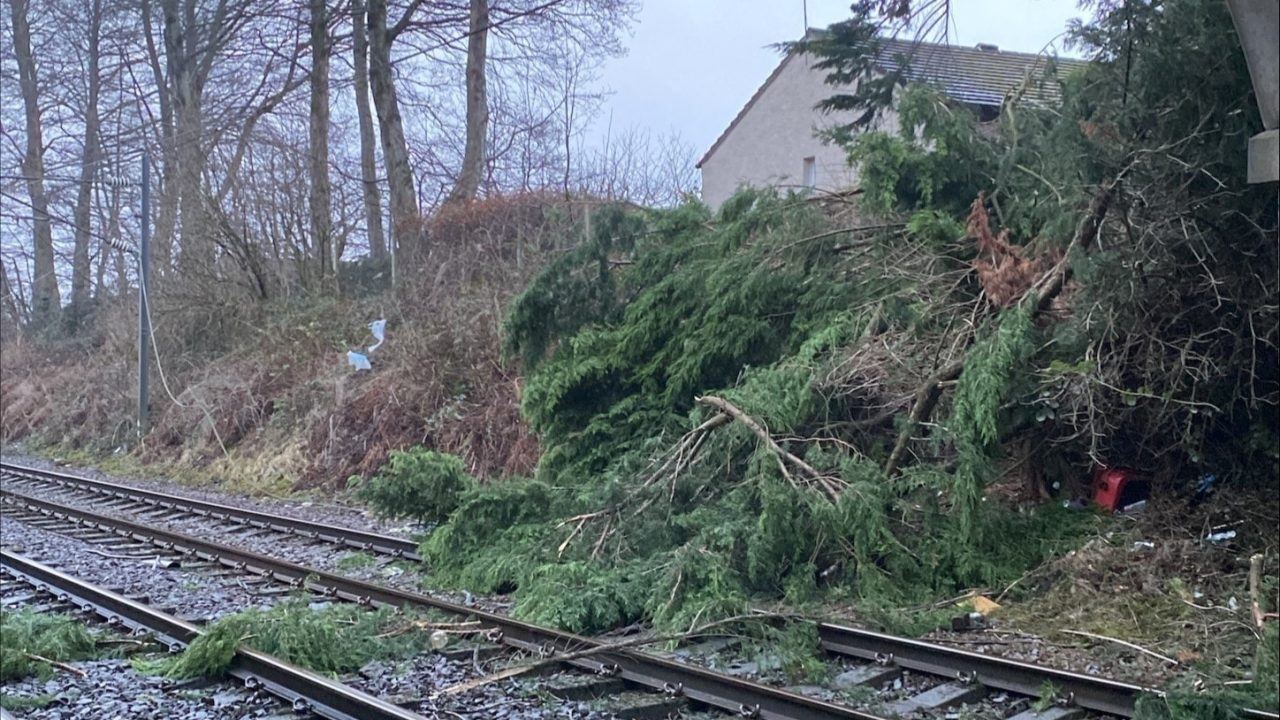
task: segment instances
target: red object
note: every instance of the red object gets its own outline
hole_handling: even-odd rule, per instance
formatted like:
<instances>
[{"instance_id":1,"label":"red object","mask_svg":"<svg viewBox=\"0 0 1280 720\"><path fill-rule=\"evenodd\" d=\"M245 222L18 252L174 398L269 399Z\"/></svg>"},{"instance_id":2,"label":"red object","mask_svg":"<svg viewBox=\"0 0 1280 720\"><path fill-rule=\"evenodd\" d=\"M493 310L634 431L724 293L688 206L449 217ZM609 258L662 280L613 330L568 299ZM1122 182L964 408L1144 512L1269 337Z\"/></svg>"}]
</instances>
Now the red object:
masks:
<instances>
[{"instance_id":1,"label":"red object","mask_svg":"<svg viewBox=\"0 0 1280 720\"><path fill-rule=\"evenodd\" d=\"M1093 476L1093 498L1096 505L1110 512L1114 512L1121 507L1121 501L1126 485L1133 479L1136 474L1132 469L1100 467L1095 469Z\"/></svg>"}]
</instances>

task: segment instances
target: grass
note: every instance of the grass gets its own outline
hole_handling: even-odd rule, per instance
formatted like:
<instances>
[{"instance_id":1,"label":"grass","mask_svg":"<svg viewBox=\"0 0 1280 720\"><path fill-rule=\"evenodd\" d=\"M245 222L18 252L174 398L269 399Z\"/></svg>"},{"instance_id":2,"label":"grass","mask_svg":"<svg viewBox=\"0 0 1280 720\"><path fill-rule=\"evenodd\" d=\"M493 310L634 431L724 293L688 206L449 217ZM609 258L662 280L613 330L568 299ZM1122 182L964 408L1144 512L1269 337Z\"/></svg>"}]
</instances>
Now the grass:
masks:
<instances>
[{"instance_id":1,"label":"grass","mask_svg":"<svg viewBox=\"0 0 1280 720\"><path fill-rule=\"evenodd\" d=\"M4 637L0 650L0 680L7 682L33 675L44 677L52 674L52 666L46 661L71 662L88 659L97 656L95 635L81 623L60 614L40 614L27 609L15 613L9 612L0 613L0 637Z\"/></svg>"},{"instance_id":2,"label":"grass","mask_svg":"<svg viewBox=\"0 0 1280 720\"><path fill-rule=\"evenodd\" d=\"M220 455L206 466L198 467L182 459L157 459L145 462L134 453L99 453L71 444L41 444L34 438L27 438L22 449L28 454L62 462L74 467L91 467L103 473L128 479L145 480L161 477L177 485L200 489L217 489L225 492L252 497L266 497L278 499L306 499L315 497L315 493L295 491L296 474L289 468L297 467L301 450L295 443L273 454L247 456L234 450L227 455Z\"/></svg>"}]
</instances>

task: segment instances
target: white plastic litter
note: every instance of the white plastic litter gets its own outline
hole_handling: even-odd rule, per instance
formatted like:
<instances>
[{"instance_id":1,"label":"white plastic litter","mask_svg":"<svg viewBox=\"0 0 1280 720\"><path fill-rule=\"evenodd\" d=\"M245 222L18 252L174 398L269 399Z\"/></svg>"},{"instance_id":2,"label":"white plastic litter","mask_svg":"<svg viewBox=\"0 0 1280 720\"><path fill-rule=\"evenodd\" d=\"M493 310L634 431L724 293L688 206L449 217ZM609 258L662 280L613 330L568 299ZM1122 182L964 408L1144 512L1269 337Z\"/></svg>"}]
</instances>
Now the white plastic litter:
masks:
<instances>
[{"instance_id":1,"label":"white plastic litter","mask_svg":"<svg viewBox=\"0 0 1280 720\"><path fill-rule=\"evenodd\" d=\"M353 351L348 351L347 356L348 363L357 371L362 370L372 370L371 363L366 355Z\"/></svg>"},{"instance_id":2,"label":"white plastic litter","mask_svg":"<svg viewBox=\"0 0 1280 720\"><path fill-rule=\"evenodd\" d=\"M1235 538L1237 534L1235 530L1230 530L1226 531L1213 533L1206 536L1206 540L1207 540L1213 543L1220 543Z\"/></svg>"},{"instance_id":3,"label":"white plastic litter","mask_svg":"<svg viewBox=\"0 0 1280 720\"><path fill-rule=\"evenodd\" d=\"M377 341L374 345L368 347L368 352L372 353L385 342L385 333L386 319L379 319L372 322L368 326L372 334Z\"/></svg>"}]
</instances>

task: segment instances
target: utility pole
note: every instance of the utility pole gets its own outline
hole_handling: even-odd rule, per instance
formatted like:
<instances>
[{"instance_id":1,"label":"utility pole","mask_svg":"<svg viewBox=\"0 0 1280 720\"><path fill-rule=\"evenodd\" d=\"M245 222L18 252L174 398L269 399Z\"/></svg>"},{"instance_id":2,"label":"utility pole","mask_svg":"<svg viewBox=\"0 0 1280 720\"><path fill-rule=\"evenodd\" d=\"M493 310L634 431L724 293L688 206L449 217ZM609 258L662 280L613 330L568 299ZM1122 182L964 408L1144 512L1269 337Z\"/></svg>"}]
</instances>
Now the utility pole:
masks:
<instances>
[{"instance_id":1,"label":"utility pole","mask_svg":"<svg viewBox=\"0 0 1280 720\"><path fill-rule=\"evenodd\" d=\"M149 154L144 152L142 159L142 176L141 221L140 244L138 251L139 310L138 335L138 437L140 441L149 430L149 366L151 329L149 307L150 261L150 165Z\"/></svg>"}]
</instances>

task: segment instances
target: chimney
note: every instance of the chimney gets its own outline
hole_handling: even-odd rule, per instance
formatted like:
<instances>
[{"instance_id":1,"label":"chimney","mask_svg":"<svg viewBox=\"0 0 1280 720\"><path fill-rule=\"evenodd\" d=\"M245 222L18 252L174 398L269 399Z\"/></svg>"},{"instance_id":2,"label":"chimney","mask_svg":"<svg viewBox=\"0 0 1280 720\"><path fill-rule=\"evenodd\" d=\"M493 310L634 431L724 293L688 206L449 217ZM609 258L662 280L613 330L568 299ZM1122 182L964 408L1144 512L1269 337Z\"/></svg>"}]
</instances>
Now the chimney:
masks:
<instances>
[{"instance_id":1,"label":"chimney","mask_svg":"<svg viewBox=\"0 0 1280 720\"><path fill-rule=\"evenodd\" d=\"M998 53L1000 48L997 45L988 43L978 43L976 47L979 51Z\"/></svg>"}]
</instances>

